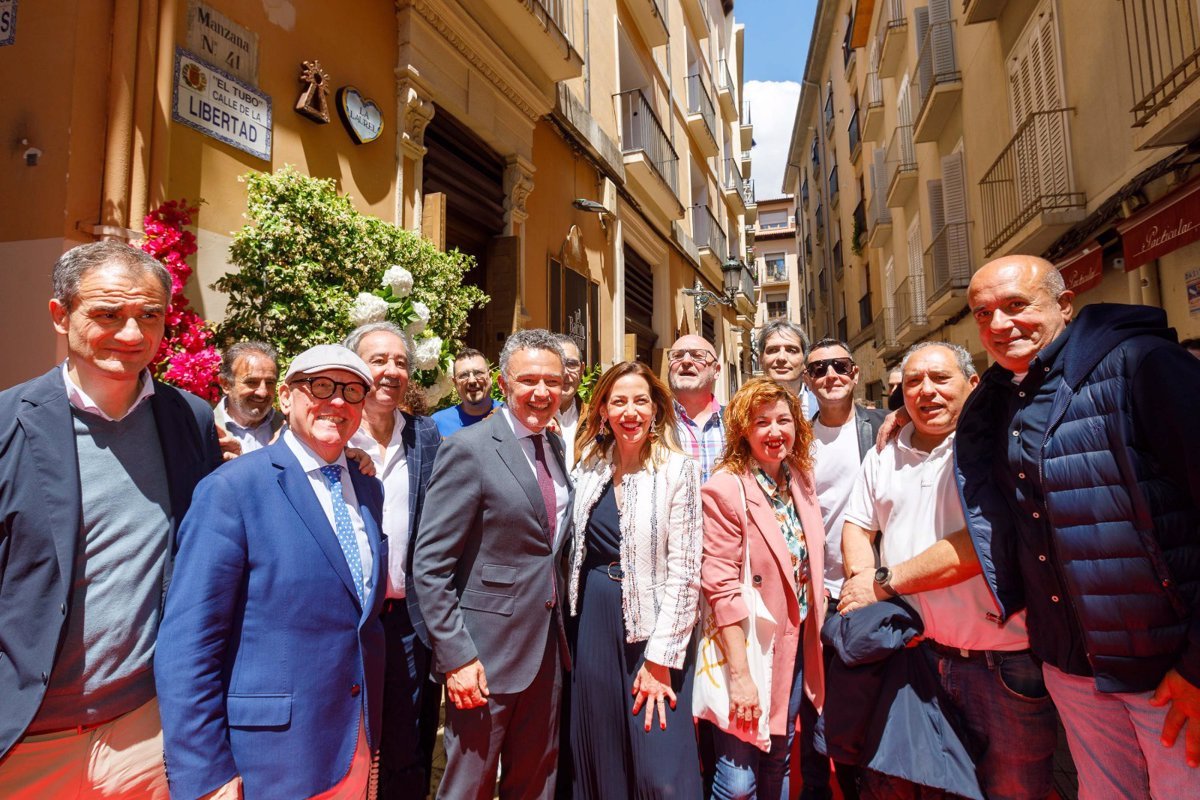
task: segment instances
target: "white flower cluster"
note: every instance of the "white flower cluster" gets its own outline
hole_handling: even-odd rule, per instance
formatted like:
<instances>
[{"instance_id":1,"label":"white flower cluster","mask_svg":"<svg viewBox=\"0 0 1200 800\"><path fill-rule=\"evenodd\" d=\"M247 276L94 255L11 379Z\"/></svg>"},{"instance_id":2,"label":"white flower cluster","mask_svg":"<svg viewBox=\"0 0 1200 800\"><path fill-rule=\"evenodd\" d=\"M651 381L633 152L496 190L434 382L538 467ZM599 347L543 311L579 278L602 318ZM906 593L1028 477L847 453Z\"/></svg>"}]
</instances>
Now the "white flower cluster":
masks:
<instances>
[{"instance_id":1,"label":"white flower cluster","mask_svg":"<svg viewBox=\"0 0 1200 800\"><path fill-rule=\"evenodd\" d=\"M433 386L423 387L422 390L426 404L429 409L433 409L444 397L452 391L453 387L453 380L448 374L444 373L439 375Z\"/></svg>"},{"instance_id":2,"label":"white flower cluster","mask_svg":"<svg viewBox=\"0 0 1200 800\"><path fill-rule=\"evenodd\" d=\"M382 279L382 285L391 289L392 294L395 299L402 299L411 293L414 281L411 273L400 265L393 265L386 270Z\"/></svg>"},{"instance_id":3,"label":"white flower cluster","mask_svg":"<svg viewBox=\"0 0 1200 800\"><path fill-rule=\"evenodd\" d=\"M355 299L349 315L351 324L355 327L366 324L385 320L388 312L388 303L376 295L368 293L359 293Z\"/></svg>"},{"instance_id":4,"label":"white flower cluster","mask_svg":"<svg viewBox=\"0 0 1200 800\"><path fill-rule=\"evenodd\" d=\"M431 312L427 305L418 301L412 302L412 308L416 317L407 327L407 332L410 336L414 337L424 331L431 317Z\"/></svg>"},{"instance_id":5,"label":"white flower cluster","mask_svg":"<svg viewBox=\"0 0 1200 800\"><path fill-rule=\"evenodd\" d=\"M414 350L411 361L411 366L418 370L426 370L438 368L442 344L442 340L436 335L430 337L417 340L414 344Z\"/></svg>"}]
</instances>

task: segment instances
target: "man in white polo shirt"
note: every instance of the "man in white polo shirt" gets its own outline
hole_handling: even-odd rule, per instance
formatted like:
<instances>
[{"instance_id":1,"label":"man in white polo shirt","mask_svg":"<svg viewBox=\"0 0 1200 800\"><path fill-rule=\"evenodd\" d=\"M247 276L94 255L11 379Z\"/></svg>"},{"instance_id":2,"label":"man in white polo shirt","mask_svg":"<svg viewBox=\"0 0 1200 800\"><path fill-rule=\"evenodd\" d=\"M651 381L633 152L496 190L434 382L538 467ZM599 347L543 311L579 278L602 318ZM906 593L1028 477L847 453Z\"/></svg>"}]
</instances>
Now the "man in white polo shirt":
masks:
<instances>
[{"instance_id":1,"label":"man in white polo shirt","mask_svg":"<svg viewBox=\"0 0 1200 800\"><path fill-rule=\"evenodd\" d=\"M943 342L923 342L910 349L901 363L904 404L912 420L882 452L870 451L846 507L842 544L846 576L838 609L844 613L900 593L918 609L926 628L921 646L939 677L948 700L961 717L979 749L976 770L987 798L1044 798L1050 793L1052 760L1056 742L1056 721L1039 666L1030 652L1023 611L1002 625L966 530L953 472L954 431L964 402L979 380L966 349ZM916 794L900 779L865 770L862 779L863 796L910 797ZM880 531L880 567L876 568L872 539Z\"/></svg>"}]
</instances>

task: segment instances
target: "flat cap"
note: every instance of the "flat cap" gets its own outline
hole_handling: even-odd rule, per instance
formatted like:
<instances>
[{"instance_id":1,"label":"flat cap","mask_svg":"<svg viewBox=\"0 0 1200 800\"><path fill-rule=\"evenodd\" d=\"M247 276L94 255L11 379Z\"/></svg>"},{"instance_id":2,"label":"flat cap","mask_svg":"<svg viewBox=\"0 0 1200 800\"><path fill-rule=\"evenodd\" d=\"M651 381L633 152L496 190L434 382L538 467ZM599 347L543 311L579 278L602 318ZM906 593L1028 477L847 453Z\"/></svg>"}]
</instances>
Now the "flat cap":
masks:
<instances>
[{"instance_id":1,"label":"flat cap","mask_svg":"<svg viewBox=\"0 0 1200 800\"><path fill-rule=\"evenodd\" d=\"M374 383L369 367L357 354L343 346L334 344L315 345L297 355L291 362L284 377L285 382L295 375L303 373L307 374L339 369L348 371L360 376L369 387Z\"/></svg>"}]
</instances>

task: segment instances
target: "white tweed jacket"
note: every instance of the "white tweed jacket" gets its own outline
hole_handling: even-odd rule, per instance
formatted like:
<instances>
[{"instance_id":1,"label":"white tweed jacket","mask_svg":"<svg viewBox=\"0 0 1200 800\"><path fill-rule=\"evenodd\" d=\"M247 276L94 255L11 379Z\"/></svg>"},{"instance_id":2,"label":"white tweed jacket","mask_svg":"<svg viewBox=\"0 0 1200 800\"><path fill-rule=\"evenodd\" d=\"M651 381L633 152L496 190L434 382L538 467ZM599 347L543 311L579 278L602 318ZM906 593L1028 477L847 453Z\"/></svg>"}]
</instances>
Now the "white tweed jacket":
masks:
<instances>
[{"instance_id":1,"label":"white tweed jacket","mask_svg":"<svg viewBox=\"0 0 1200 800\"><path fill-rule=\"evenodd\" d=\"M623 616L628 643L646 641L645 660L676 669L682 667L698 613L702 540L699 467L690 457L672 451L659 467L650 462L643 470L623 477L620 513ZM576 533L572 543L568 591L571 613L577 615L581 574L587 547L586 527L592 511L612 477L612 466L607 457L581 462L572 473L575 490L574 524Z\"/></svg>"}]
</instances>

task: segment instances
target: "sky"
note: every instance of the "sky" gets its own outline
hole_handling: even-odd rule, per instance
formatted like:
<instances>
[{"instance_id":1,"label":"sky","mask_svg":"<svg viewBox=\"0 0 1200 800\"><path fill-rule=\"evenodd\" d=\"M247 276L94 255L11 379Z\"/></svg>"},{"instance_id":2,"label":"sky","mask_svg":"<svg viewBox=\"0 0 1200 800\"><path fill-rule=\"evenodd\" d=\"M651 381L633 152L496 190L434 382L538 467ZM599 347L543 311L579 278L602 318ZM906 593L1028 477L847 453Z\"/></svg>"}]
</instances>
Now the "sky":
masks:
<instances>
[{"instance_id":1,"label":"sky","mask_svg":"<svg viewBox=\"0 0 1200 800\"><path fill-rule=\"evenodd\" d=\"M744 80L744 96L749 105L755 145L752 151L752 168L757 198L761 200L780 196L787 155L817 0L739 0L734 7L734 19L745 25Z\"/></svg>"}]
</instances>

